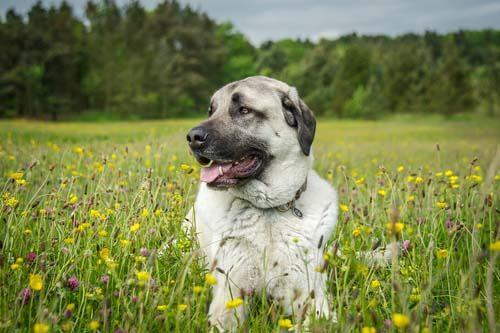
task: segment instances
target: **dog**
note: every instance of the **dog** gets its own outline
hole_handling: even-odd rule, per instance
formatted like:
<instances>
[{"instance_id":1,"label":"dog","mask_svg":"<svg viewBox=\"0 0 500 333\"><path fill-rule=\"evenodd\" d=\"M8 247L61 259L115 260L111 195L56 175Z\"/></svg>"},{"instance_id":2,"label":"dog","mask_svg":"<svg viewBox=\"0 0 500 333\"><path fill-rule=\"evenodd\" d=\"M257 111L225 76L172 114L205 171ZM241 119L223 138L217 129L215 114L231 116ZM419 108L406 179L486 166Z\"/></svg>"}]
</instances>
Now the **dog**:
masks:
<instances>
[{"instance_id":1,"label":"dog","mask_svg":"<svg viewBox=\"0 0 500 333\"><path fill-rule=\"evenodd\" d=\"M316 132L316 121L312 111L300 98L296 89L278 80L262 76L254 76L225 85L212 95L207 119L189 131L187 138L191 152L201 165L200 185L193 208L185 219L192 223L200 246L206 258L207 267L217 279L208 313L210 324L222 330L234 331L246 315L246 306L228 308L227 303L236 298L244 299L247 295L264 293L282 307L285 315L295 316L295 322L300 322L313 311L314 315L332 318L334 314L326 290L326 275L322 271L325 245L334 231L338 214L338 201L335 189L312 169L313 157L311 146Z\"/></svg>"}]
</instances>

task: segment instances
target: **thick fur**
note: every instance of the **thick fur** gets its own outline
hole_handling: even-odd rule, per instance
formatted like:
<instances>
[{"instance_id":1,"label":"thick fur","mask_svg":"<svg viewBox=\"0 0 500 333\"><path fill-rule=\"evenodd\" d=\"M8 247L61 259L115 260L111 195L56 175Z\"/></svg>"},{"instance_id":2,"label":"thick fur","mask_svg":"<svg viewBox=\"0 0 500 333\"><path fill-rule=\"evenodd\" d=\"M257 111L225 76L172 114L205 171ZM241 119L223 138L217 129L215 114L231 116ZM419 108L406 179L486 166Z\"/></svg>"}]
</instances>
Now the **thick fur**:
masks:
<instances>
[{"instance_id":1,"label":"thick fur","mask_svg":"<svg viewBox=\"0 0 500 333\"><path fill-rule=\"evenodd\" d=\"M227 133L244 138L253 138L264 146L269 157L264 169L259 175L237 186L221 190L212 188L201 182L193 209L187 217L193 224L201 248L206 256L207 267L216 276L218 283L213 286L213 299L209 309L209 321L221 329L234 330L239 322L245 319L245 306L234 309L226 309L226 303L231 299L264 292L272 299L281 304L286 314L302 319L307 311L313 310L316 315L330 317L331 306L326 293L325 282L326 276L322 271L324 246L331 236L337 221L338 207L336 191L312 169L313 157L309 147L314 137L315 123L312 113L299 98L296 90L282 82L264 77L252 77L225 86L215 93L212 99L213 115L201 125L209 123L219 133ZM235 92L246 104L258 113L241 118L235 117L231 110ZM275 207L289 203L307 180L307 186L294 205L302 212L302 217L295 216L291 210L280 212ZM283 100L287 98L291 100L293 111L289 110L291 104ZM295 123L288 119L295 112ZM213 146L207 149L218 150Z\"/></svg>"}]
</instances>

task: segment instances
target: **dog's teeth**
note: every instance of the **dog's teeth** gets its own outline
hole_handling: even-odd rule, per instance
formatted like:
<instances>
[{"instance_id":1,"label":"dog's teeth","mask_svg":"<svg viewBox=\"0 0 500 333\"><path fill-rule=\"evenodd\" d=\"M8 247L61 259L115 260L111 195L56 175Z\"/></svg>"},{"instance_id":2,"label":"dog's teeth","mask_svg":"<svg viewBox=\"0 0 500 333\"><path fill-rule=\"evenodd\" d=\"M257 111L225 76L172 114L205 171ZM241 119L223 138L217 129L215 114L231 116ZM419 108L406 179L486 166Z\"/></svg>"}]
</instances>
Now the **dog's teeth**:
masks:
<instances>
[{"instance_id":1,"label":"dog's teeth","mask_svg":"<svg viewBox=\"0 0 500 333\"><path fill-rule=\"evenodd\" d=\"M213 163L215 161L211 160L210 161L209 163L204 166L206 167L210 167Z\"/></svg>"},{"instance_id":2,"label":"dog's teeth","mask_svg":"<svg viewBox=\"0 0 500 333\"><path fill-rule=\"evenodd\" d=\"M234 165L238 165L239 163L237 160L235 163L234 161Z\"/></svg>"},{"instance_id":3,"label":"dog's teeth","mask_svg":"<svg viewBox=\"0 0 500 333\"><path fill-rule=\"evenodd\" d=\"M220 175L221 177L224 173L223 172L222 166L218 166L219 177Z\"/></svg>"}]
</instances>

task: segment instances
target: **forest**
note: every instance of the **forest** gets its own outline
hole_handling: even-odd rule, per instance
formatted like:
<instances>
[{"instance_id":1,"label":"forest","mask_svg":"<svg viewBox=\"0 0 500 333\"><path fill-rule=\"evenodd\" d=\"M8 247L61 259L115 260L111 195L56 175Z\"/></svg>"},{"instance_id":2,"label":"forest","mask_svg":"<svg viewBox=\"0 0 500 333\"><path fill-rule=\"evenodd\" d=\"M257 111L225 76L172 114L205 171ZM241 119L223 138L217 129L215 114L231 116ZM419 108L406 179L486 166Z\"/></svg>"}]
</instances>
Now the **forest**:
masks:
<instances>
[{"instance_id":1,"label":"forest","mask_svg":"<svg viewBox=\"0 0 500 333\"><path fill-rule=\"evenodd\" d=\"M254 45L229 22L217 22L201 11L174 1L164 1L152 10L146 10L138 0L121 7L111 0L101 2L87 1L83 17L79 17L66 1L46 8L41 2L35 3L25 16L10 8L0 20L0 118L23 118L53 120L157 119L199 116L205 114L210 95L223 84L249 76L261 74L277 78L295 86L315 113L320 117L376 119L393 114L441 114L447 117L464 113L475 113L494 117L500 115L500 30L485 29L480 31L462 30L444 34L428 31L422 34L411 33L394 37L379 35L364 36L355 33L334 39L309 40L285 39Z\"/></svg>"}]
</instances>

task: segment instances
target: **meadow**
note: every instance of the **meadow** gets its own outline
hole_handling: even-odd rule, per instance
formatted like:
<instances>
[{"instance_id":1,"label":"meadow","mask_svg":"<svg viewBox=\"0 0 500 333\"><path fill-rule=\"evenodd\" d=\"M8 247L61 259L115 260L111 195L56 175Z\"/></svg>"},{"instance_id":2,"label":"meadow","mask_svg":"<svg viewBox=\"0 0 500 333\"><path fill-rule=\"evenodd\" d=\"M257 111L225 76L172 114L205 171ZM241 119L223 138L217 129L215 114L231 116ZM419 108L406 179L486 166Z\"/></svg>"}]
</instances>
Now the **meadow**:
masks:
<instances>
[{"instance_id":1,"label":"meadow","mask_svg":"<svg viewBox=\"0 0 500 333\"><path fill-rule=\"evenodd\" d=\"M181 221L193 202L198 182L199 167L188 153L184 135L198 120L171 120L165 121L99 123L53 123L22 121L0 121L0 332L202 332L208 330L206 313L212 285L220 282L206 270L193 234L181 229ZM498 263L500 247L499 189L500 185L500 123L498 119L445 120L435 119L413 119L372 122L325 120L319 122L314 148L316 170L339 190L340 212L336 231L325 253L328 284L332 297L331 307L337 312L338 322L311 318L310 332L493 332L500 328L500 273ZM241 331L262 332L301 330L291 318L283 317L278 307L263 296L244 300L241 305L249 308L251 316L241 327ZM403 250L388 266L369 266L355 251L366 250L398 240Z\"/></svg>"}]
</instances>

